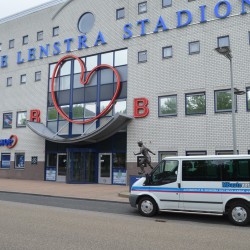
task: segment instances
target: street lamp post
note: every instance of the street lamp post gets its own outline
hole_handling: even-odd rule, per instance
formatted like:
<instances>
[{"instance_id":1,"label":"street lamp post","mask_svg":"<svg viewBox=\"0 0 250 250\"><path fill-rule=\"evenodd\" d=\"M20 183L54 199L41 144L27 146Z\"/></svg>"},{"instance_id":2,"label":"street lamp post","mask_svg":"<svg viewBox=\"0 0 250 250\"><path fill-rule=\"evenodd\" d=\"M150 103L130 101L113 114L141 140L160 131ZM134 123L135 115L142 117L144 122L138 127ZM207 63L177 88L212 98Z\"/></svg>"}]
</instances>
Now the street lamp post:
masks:
<instances>
[{"instance_id":1,"label":"street lamp post","mask_svg":"<svg viewBox=\"0 0 250 250\"><path fill-rule=\"evenodd\" d=\"M232 61L232 56L230 48L227 46L223 47L220 47L215 49L218 53L224 56L228 59L229 59L230 63L230 71L231 89L232 109L232 124L233 142L233 154L237 154L237 145L236 128L235 110L235 98L233 78Z\"/></svg>"}]
</instances>

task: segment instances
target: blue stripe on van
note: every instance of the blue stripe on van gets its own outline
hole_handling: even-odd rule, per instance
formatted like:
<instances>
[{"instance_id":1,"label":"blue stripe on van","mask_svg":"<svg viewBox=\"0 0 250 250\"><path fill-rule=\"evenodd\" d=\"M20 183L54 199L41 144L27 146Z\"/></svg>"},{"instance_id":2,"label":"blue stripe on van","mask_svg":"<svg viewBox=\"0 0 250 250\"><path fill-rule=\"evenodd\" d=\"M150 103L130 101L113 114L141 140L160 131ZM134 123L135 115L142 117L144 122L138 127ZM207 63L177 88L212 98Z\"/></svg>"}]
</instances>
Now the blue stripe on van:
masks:
<instances>
[{"instance_id":1,"label":"blue stripe on van","mask_svg":"<svg viewBox=\"0 0 250 250\"><path fill-rule=\"evenodd\" d=\"M169 193L173 192L184 193L203 193L214 194L212 193L221 194L245 194L249 195L250 193L250 189L244 189L220 188L176 188L156 187L146 187L136 186L132 186L131 191L138 191L157 192L164 192Z\"/></svg>"}]
</instances>

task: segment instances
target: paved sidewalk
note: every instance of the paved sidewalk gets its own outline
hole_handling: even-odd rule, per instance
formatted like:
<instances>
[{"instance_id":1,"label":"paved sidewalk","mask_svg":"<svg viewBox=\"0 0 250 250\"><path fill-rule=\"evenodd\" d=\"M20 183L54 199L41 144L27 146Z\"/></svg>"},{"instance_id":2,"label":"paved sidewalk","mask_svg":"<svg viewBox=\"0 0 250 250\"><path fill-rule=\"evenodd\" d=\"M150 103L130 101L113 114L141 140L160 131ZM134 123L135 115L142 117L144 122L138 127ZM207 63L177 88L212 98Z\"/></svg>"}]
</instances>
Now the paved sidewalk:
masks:
<instances>
[{"instance_id":1,"label":"paved sidewalk","mask_svg":"<svg viewBox=\"0 0 250 250\"><path fill-rule=\"evenodd\" d=\"M24 180L8 179L0 179L0 192L10 192L31 194L44 195L61 197L65 197L85 199L90 199L111 201L124 202L128 203L129 186L112 185L96 184L68 184L59 182L41 181Z\"/></svg>"}]
</instances>

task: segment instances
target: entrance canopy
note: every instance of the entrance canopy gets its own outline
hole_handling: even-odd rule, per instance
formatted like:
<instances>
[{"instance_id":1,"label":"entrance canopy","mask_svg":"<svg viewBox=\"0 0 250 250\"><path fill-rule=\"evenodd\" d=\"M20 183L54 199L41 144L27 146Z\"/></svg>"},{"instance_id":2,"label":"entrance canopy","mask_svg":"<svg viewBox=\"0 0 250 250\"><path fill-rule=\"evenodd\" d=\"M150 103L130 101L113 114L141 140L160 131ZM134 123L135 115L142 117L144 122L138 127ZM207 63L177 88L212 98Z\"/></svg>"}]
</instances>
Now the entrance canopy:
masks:
<instances>
[{"instance_id":1,"label":"entrance canopy","mask_svg":"<svg viewBox=\"0 0 250 250\"><path fill-rule=\"evenodd\" d=\"M98 128L94 131L89 133L84 133L81 135L77 137L71 138L65 138L60 136L56 133L52 131L48 128L42 123L31 122L27 122L27 126L35 133L49 141L59 143L71 143L82 142L87 144L92 143L96 143L98 142L106 139L113 135L122 129L124 129L127 125L132 119L133 118L122 114L116 114L116 115L112 117L103 125Z\"/></svg>"}]
</instances>

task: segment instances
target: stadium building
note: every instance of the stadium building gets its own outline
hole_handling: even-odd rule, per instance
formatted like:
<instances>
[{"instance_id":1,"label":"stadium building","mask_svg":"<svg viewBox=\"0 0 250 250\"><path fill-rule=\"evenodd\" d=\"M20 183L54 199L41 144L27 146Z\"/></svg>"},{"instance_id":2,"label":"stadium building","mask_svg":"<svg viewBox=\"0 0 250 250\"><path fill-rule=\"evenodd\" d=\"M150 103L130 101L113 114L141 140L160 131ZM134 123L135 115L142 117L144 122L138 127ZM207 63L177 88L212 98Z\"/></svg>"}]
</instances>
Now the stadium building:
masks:
<instances>
[{"instance_id":1,"label":"stadium building","mask_svg":"<svg viewBox=\"0 0 250 250\"><path fill-rule=\"evenodd\" d=\"M107 0L55 0L0 20L0 68L1 74L0 99L2 103L0 110L0 178L60 181L70 183L99 183L124 185L128 184L130 176L137 174L138 157L133 154L139 152L138 141L142 140L145 146L155 153L152 157L153 165L167 155L185 155L230 154L236 151L240 154L248 154L250 150L250 74L248 70L250 63L250 0L230 0L226 1L210 0L156 0L152 1L124 0L117 1Z\"/></svg>"}]
</instances>

